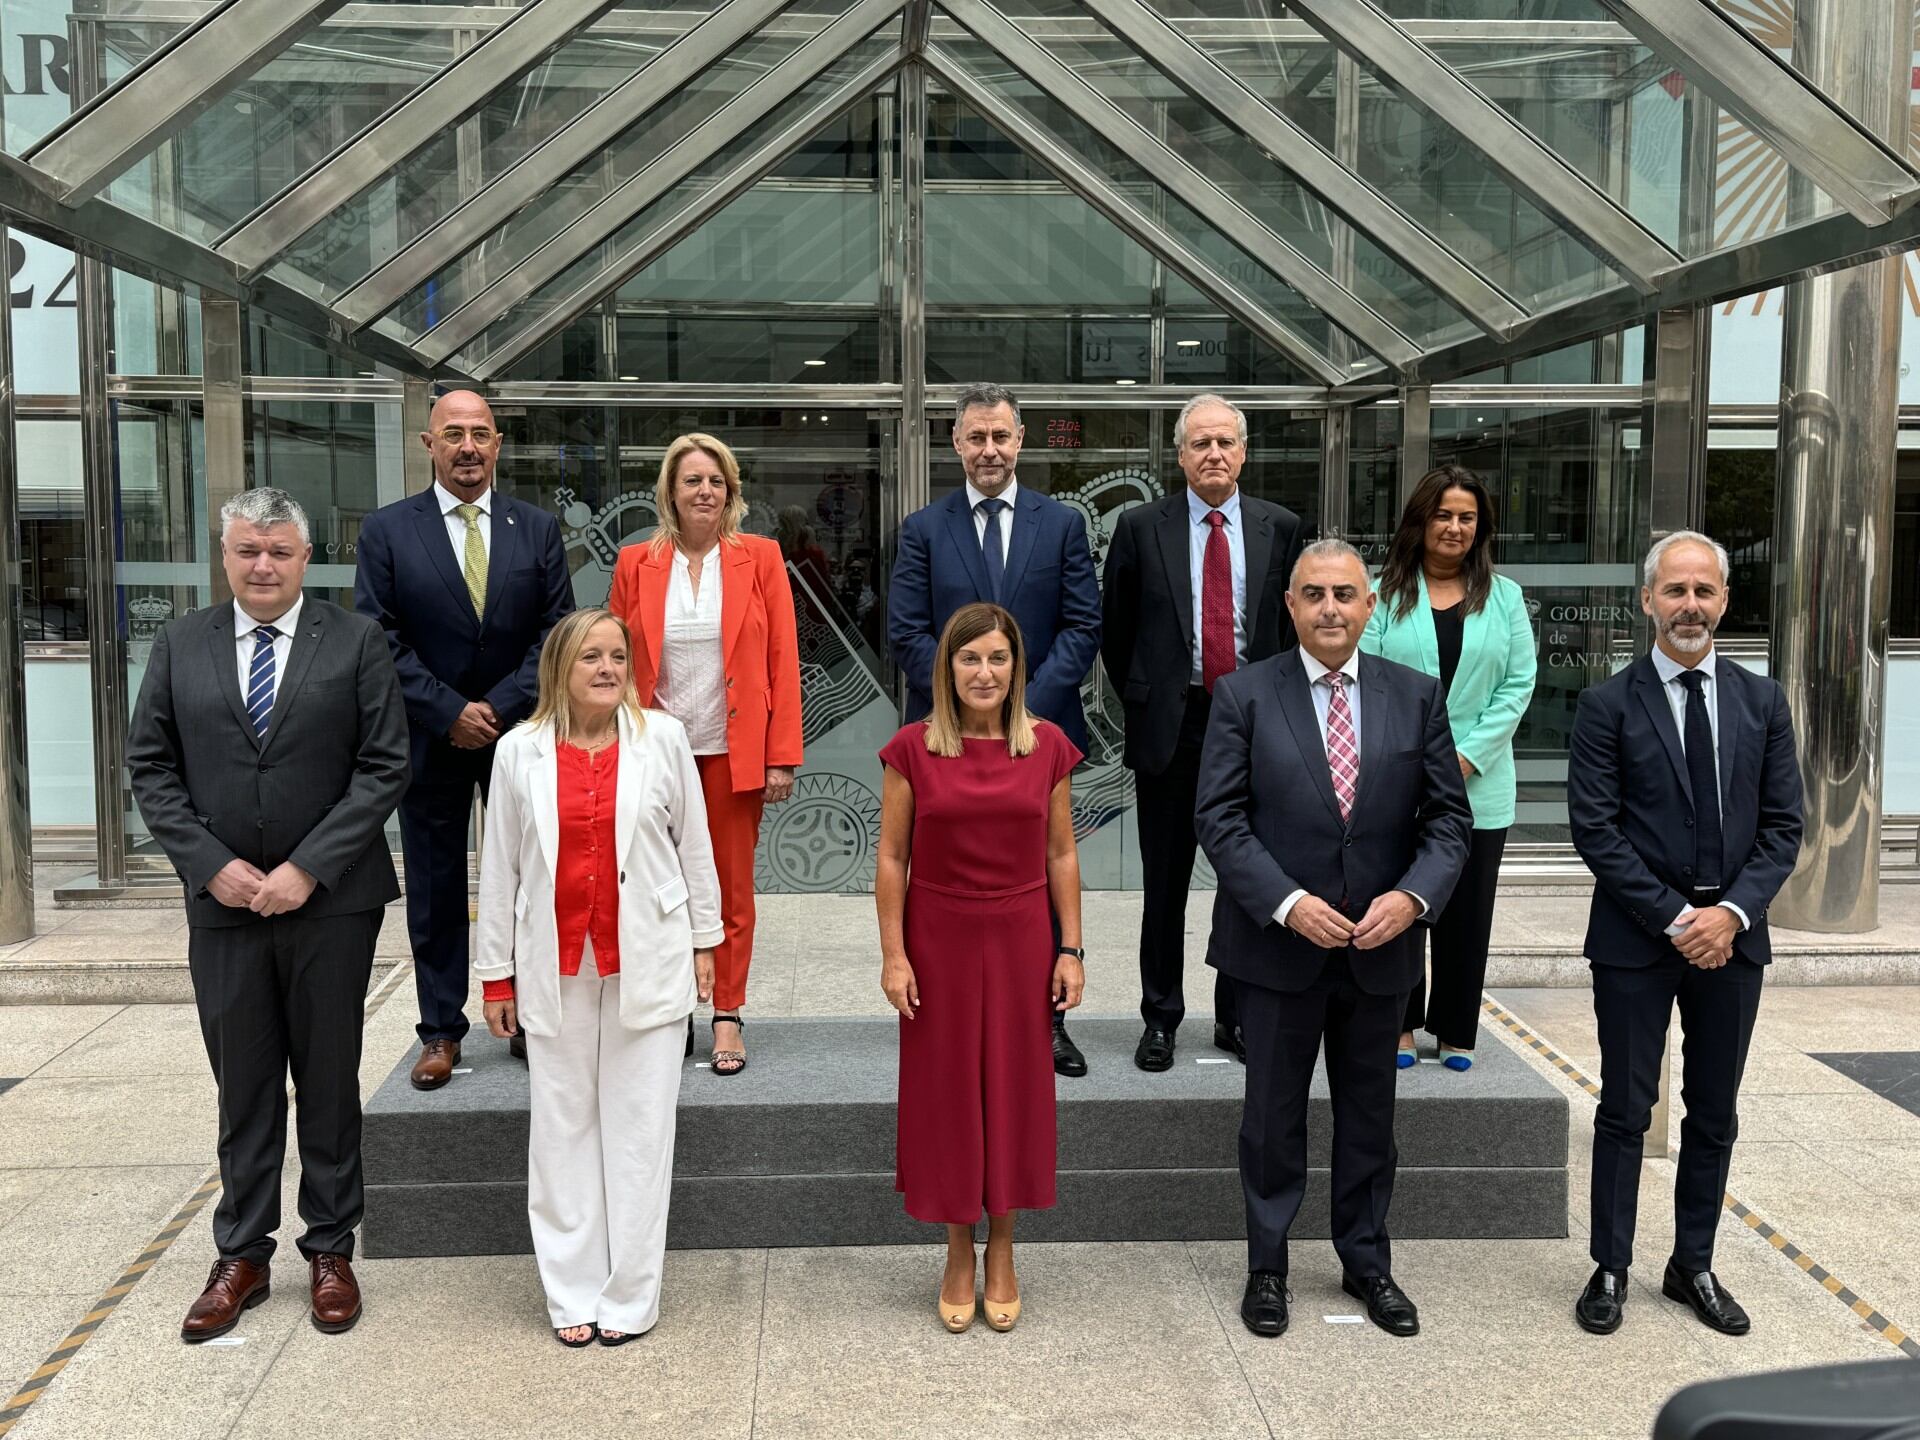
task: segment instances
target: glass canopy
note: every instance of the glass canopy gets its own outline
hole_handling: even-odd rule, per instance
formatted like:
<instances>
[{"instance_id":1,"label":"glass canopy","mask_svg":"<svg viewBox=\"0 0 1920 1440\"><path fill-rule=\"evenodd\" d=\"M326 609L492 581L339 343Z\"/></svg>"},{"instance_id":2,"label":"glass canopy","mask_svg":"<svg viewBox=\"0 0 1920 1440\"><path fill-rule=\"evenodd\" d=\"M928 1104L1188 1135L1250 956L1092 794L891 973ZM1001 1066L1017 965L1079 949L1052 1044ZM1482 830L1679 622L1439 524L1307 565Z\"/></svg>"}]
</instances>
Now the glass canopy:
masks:
<instances>
[{"instance_id":1,"label":"glass canopy","mask_svg":"<svg viewBox=\"0 0 1920 1440\"><path fill-rule=\"evenodd\" d=\"M537 369L552 340L607 301L683 298L717 236L767 249L771 297L837 304L873 282L885 216L879 190L811 183L812 144L862 106L897 103L904 66L925 72L940 112L1004 143L998 203L1046 208L1166 267L1165 302L1223 315L1272 356L1276 381L1327 387L1443 379L1591 335L1673 305L1692 305L1916 242L1920 175L1790 66L1776 4L1651 0L949 0L525 0L520 5L317 0L6 0L8 27L66 28L75 112L54 128L7 124L0 201L11 223L99 246L138 270L245 300L411 374L482 380ZM923 162L895 155L910 209L935 222Z\"/></svg>"}]
</instances>

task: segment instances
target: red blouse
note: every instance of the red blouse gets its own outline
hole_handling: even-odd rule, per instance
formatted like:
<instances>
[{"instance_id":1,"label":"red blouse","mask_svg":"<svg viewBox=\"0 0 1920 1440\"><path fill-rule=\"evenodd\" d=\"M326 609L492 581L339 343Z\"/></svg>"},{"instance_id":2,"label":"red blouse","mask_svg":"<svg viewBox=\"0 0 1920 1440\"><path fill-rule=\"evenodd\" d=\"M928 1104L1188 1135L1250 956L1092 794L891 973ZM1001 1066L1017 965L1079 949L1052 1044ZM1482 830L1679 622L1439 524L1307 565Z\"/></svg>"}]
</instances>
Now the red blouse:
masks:
<instances>
[{"instance_id":1,"label":"red blouse","mask_svg":"<svg viewBox=\"0 0 1920 1440\"><path fill-rule=\"evenodd\" d=\"M591 937L597 971L603 977L619 973L618 905L618 860L615 831L615 807L619 746L616 742L593 754L567 743L557 746L559 827L555 903L560 973L566 977L578 974L586 940ZM483 982L484 1000L511 999L515 995L512 977Z\"/></svg>"}]
</instances>

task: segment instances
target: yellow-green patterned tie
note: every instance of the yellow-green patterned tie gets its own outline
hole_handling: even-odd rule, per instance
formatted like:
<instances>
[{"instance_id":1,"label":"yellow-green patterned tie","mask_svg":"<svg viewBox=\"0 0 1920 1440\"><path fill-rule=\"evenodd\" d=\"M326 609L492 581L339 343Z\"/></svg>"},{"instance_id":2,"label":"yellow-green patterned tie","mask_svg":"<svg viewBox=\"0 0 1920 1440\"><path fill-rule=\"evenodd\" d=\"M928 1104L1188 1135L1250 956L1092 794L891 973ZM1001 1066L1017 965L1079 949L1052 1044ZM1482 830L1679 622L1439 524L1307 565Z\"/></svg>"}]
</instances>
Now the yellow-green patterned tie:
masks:
<instances>
[{"instance_id":1,"label":"yellow-green patterned tie","mask_svg":"<svg viewBox=\"0 0 1920 1440\"><path fill-rule=\"evenodd\" d=\"M488 574L488 558L478 521L481 512L477 505L465 503L456 506L455 511L466 523L464 554L464 578L469 597L477 617L483 618Z\"/></svg>"}]
</instances>

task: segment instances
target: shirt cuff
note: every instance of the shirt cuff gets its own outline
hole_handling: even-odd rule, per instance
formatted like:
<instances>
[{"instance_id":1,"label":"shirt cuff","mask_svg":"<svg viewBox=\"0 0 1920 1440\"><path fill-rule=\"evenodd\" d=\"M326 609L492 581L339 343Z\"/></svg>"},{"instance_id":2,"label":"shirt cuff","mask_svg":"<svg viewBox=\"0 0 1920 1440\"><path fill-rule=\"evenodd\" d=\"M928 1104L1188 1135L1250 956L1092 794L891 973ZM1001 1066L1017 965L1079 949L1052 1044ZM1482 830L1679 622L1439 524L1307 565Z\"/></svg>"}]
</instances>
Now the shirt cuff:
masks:
<instances>
[{"instance_id":1,"label":"shirt cuff","mask_svg":"<svg viewBox=\"0 0 1920 1440\"><path fill-rule=\"evenodd\" d=\"M1718 902L1720 906L1729 910L1738 920L1742 931L1751 930L1751 923L1745 911L1731 902L1723 901Z\"/></svg>"},{"instance_id":2,"label":"shirt cuff","mask_svg":"<svg viewBox=\"0 0 1920 1440\"><path fill-rule=\"evenodd\" d=\"M1421 909L1417 918L1424 919L1431 912L1431 908L1427 901L1417 893L1401 886L1401 892L1414 899Z\"/></svg>"},{"instance_id":3,"label":"shirt cuff","mask_svg":"<svg viewBox=\"0 0 1920 1440\"><path fill-rule=\"evenodd\" d=\"M1294 907L1307 893L1304 888L1298 888L1285 898L1275 912L1274 916L1275 922L1284 927L1287 923L1288 916Z\"/></svg>"},{"instance_id":4,"label":"shirt cuff","mask_svg":"<svg viewBox=\"0 0 1920 1440\"><path fill-rule=\"evenodd\" d=\"M503 1001L515 999L515 983L513 977L509 976L504 978L495 980L491 979L483 981L483 1002Z\"/></svg>"},{"instance_id":5,"label":"shirt cuff","mask_svg":"<svg viewBox=\"0 0 1920 1440\"><path fill-rule=\"evenodd\" d=\"M1696 912L1694 907L1683 903L1683 907L1673 922L1666 927L1665 934L1670 937L1678 936L1684 929L1686 924Z\"/></svg>"}]
</instances>

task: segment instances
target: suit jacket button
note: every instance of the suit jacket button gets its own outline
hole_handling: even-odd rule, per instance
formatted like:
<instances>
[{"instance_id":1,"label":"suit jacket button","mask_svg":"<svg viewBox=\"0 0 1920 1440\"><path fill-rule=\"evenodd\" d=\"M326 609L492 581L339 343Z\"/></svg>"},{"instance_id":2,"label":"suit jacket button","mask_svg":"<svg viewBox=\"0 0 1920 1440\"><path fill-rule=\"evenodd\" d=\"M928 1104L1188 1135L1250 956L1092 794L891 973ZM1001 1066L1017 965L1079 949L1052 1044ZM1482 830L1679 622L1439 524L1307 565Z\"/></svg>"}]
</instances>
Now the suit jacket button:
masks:
<instances>
[{"instance_id":1,"label":"suit jacket button","mask_svg":"<svg viewBox=\"0 0 1920 1440\"><path fill-rule=\"evenodd\" d=\"M1693 870L1691 866L1682 867L1683 874L1690 876L1693 874Z\"/></svg>"},{"instance_id":2,"label":"suit jacket button","mask_svg":"<svg viewBox=\"0 0 1920 1440\"><path fill-rule=\"evenodd\" d=\"M267 762L261 762L258 766L258 769L262 774L268 771L270 767Z\"/></svg>"},{"instance_id":3,"label":"suit jacket button","mask_svg":"<svg viewBox=\"0 0 1920 1440\"><path fill-rule=\"evenodd\" d=\"M1686 828L1693 828L1694 821L1690 818L1684 818L1683 823Z\"/></svg>"},{"instance_id":4,"label":"suit jacket button","mask_svg":"<svg viewBox=\"0 0 1920 1440\"><path fill-rule=\"evenodd\" d=\"M1350 848L1353 842L1351 837L1349 836L1343 838L1343 846Z\"/></svg>"},{"instance_id":5,"label":"suit jacket button","mask_svg":"<svg viewBox=\"0 0 1920 1440\"><path fill-rule=\"evenodd\" d=\"M626 881L626 872L623 870L619 872L619 881L624 884Z\"/></svg>"},{"instance_id":6,"label":"suit jacket button","mask_svg":"<svg viewBox=\"0 0 1920 1440\"><path fill-rule=\"evenodd\" d=\"M264 829L265 822L263 818L256 820L256 829Z\"/></svg>"}]
</instances>

